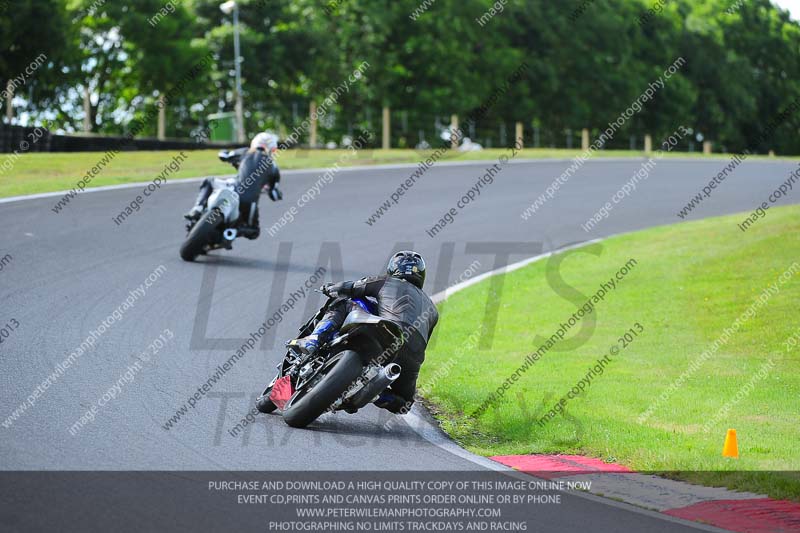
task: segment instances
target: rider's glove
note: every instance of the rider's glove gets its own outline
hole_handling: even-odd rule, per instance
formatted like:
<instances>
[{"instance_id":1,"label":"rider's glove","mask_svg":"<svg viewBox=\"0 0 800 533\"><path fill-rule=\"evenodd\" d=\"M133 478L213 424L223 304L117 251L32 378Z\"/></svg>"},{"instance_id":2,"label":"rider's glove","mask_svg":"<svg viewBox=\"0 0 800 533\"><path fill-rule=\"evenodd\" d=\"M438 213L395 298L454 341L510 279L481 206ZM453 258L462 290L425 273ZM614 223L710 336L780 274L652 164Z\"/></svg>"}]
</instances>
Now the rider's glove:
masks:
<instances>
[{"instance_id":1,"label":"rider's glove","mask_svg":"<svg viewBox=\"0 0 800 533\"><path fill-rule=\"evenodd\" d=\"M271 200L274 201L282 200L283 196L281 191L280 190L277 186L278 185L275 185L271 188L270 188L268 193Z\"/></svg>"},{"instance_id":2,"label":"rider's glove","mask_svg":"<svg viewBox=\"0 0 800 533\"><path fill-rule=\"evenodd\" d=\"M322 293L329 297L336 297L337 293L335 289L334 288L335 284L333 283L329 283L324 285L323 285L320 289Z\"/></svg>"}]
</instances>

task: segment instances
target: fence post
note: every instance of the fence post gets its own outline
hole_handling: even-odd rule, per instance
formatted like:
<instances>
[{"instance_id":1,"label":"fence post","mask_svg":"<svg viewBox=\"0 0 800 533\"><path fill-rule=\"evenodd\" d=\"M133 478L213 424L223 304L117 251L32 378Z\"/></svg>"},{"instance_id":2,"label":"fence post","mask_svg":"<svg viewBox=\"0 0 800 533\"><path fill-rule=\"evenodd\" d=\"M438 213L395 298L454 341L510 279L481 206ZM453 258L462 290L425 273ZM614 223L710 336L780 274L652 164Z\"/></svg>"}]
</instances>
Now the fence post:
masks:
<instances>
[{"instance_id":1,"label":"fence post","mask_svg":"<svg viewBox=\"0 0 800 533\"><path fill-rule=\"evenodd\" d=\"M390 148L390 108L387 106L383 106L383 119L382 142L382 149L387 150Z\"/></svg>"},{"instance_id":2,"label":"fence post","mask_svg":"<svg viewBox=\"0 0 800 533\"><path fill-rule=\"evenodd\" d=\"M520 149L524 147L523 138L523 122L516 122L515 135L515 139L516 147Z\"/></svg>"},{"instance_id":3,"label":"fence post","mask_svg":"<svg viewBox=\"0 0 800 533\"><path fill-rule=\"evenodd\" d=\"M583 128L582 131L581 149L585 152L589 149L589 131L587 128Z\"/></svg>"},{"instance_id":4,"label":"fence post","mask_svg":"<svg viewBox=\"0 0 800 533\"><path fill-rule=\"evenodd\" d=\"M13 117L13 108L12 104L14 92L14 85L10 79L7 84L6 95L6 120L8 124L11 124Z\"/></svg>"},{"instance_id":5,"label":"fence post","mask_svg":"<svg viewBox=\"0 0 800 533\"><path fill-rule=\"evenodd\" d=\"M311 101L309 108L310 127L309 142L310 148L316 147L317 141L317 106L315 101Z\"/></svg>"},{"instance_id":6,"label":"fence post","mask_svg":"<svg viewBox=\"0 0 800 533\"><path fill-rule=\"evenodd\" d=\"M158 115L158 139L163 141L167 137L165 136L166 108L166 102L165 97L163 93L161 93L158 100L158 106L159 110Z\"/></svg>"},{"instance_id":7,"label":"fence post","mask_svg":"<svg viewBox=\"0 0 800 533\"><path fill-rule=\"evenodd\" d=\"M453 114L451 117L451 124L450 128L451 134L451 149L457 149L458 147L459 140L461 136L457 134L459 126L459 120L457 114Z\"/></svg>"},{"instance_id":8,"label":"fence post","mask_svg":"<svg viewBox=\"0 0 800 533\"><path fill-rule=\"evenodd\" d=\"M644 138L644 150L646 154L650 154L652 151L652 137L650 134L646 134Z\"/></svg>"},{"instance_id":9,"label":"fence post","mask_svg":"<svg viewBox=\"0 0 800 533\"><path fill-rule=\"evenodd\" d=\"M88 85L84 89L84 103L83 101L84 115L83 128L84 132L91 132L91 110L90 91Z\"/></svg>"},{"instance_id":10,"label":"fence post","mask_svg":"<svg viewBox=\"0 0 800 533\"><path fill-rule=\"evenodd\" d=\"M704 141L703 144L703 153L704 155L708 155L712 153L712 145L711 141Z\"/></svg>"}]
</instances>

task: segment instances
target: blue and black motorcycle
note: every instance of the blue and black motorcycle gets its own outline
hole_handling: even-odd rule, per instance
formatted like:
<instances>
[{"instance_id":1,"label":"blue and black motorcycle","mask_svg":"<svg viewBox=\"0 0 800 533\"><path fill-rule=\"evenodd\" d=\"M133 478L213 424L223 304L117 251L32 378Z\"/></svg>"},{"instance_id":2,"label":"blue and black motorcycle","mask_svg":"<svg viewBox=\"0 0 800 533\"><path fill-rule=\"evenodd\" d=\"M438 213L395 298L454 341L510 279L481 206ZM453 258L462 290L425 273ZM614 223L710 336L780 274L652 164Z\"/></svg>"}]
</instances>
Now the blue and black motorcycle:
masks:
<instances>
[{"instance_id":1,"label":"blue and black motorcycle","mask_svg":"<svg viewBox=\"0 0 800 533\"><path fill-rule=\"evenodd\" d=\"M343 411L354 413L373 401L400 376L401 367L391 361L396 350L403 343L401 327L374 314L375 302L370 298L352 300L355 304L337 334L312 355L304 355L289 347L279 366L277 374L257 400L256 407L261 413L270 413L280 409L284 420L290 427L304 428L326 412ZM330 297L321 309L300 328L298 337L309 336L336 298Z\"/></svg>"}]
</instances>

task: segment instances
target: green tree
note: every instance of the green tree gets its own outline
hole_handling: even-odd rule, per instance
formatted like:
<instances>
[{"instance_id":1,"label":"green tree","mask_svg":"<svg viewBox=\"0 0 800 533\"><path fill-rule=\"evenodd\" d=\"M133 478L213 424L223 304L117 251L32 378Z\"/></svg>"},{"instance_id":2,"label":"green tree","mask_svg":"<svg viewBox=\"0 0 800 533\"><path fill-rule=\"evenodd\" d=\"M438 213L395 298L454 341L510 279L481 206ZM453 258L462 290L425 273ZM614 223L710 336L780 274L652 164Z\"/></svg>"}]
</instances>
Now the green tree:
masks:
<instances>
[{"instance_id":1,"label":"green tree","mask_svg":"<svg viewBox=\"0 0 800 533\"><path fill-rule=\"evenodd\" d=\"M19 0L12 3L4 3L4 9L0 10L0 51L0 91L6 91L10 81L14 86L12 92L26 100L26 112L35 113L43 103L49 102L55 93L64 64L64 59L70 54L73 30L70 25L65 0ZM0 105L5 106L6 102L4 98Z\"/></svg>"},{"instance_id":2,"label":"green tree","mask_svg":"<svg viewBox=\"0 0 800 533\"><path fill-rule=\"evenodd\" d=\"M203 42L194 39L195 31L193 14L179 2L172 3L159 0L138 0L123 4L114 4L108 8L119 25L124 50L135 66L140 94L134 100L134 104L142 104L146 107L156 106L163 111L158 113L158 122L154 129L160 137L167 134L167 108L177 106L177 113L188 113L189 104L198 94L198 89L207 87L209 78L208 61L201 69L192 70L202 64L207 51ZM179 133L179 128L173 128L168 132L174 135ZM152 132L151 125L147 123L147 131ZM145 118L153 113L144 113Z\"/></svg>"}]
</instances>

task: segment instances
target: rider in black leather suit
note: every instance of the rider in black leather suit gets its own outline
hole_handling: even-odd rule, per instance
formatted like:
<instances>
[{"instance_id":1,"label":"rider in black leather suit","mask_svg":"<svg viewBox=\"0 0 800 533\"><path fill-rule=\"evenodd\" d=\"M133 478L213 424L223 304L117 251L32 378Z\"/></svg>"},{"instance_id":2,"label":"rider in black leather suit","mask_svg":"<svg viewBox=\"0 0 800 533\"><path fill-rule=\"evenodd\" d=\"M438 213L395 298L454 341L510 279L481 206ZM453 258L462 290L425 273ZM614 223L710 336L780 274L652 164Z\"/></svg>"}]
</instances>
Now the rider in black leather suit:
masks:
<instances>
[{"instance_id":1,"label":"rider in black leather suit","mask_svg":"<svg viewBox=\"0 0 800 533\"><path fill-rule=\"evenodd\" d=\"M282 199L282 194L276 185L280 180L280 172L270 154L273 147L269 146L272 139L271 135L261 133L254 138L249 150L241 149L243 153L237 165L237 180L234 189L239 196L239 226L251 230L242 234L249 239L256 239L260 233L258 206L261 191L263 187L267 187L270 198L274 201ZM207 178L202 182L195 206L184 217L190 220L199 219L214 188L214 178Z\"/></svg>"},{"instance_id":2,"label":"rider in black leather suit","mask_svg":"<svg viewBox=\"0 0 800 533\"><path fill-rule=\"evenodd\" d=\"M419 370L424 360L426 347L438 320L438 313L432 301L422 290L425 278L425 262L417 252L403 251L394 255L389 262L386 275L369 277L324 286L323 290L327 295L357 298L370 297L377 299L377 315L398 324L404 333L404 342L396 352L394 360L402 368L400 376L375 402L377 406L396 413L406 412L413 402ZM340 328L351 309L352 303L345 298L334 304L318 323L311 335L291 341L287 344L305 354L312 354Z\"/></svg>"}]
</instances>

